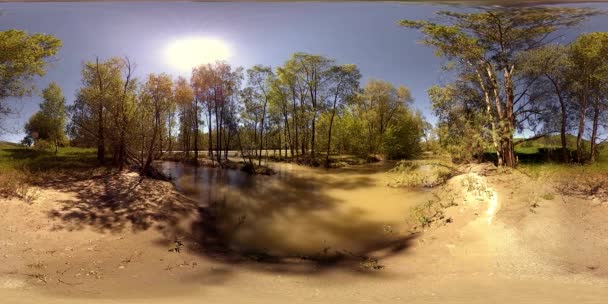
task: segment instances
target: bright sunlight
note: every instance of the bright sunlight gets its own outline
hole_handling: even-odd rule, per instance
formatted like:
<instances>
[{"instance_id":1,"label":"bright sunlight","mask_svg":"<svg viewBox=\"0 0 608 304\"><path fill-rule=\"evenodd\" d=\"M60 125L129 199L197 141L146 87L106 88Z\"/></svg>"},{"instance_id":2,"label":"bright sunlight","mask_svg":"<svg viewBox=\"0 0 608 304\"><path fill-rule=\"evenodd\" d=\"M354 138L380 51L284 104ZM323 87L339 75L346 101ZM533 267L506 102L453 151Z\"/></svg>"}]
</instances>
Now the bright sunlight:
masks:
<instances>
[{"instance_id":1,"label":"bright sunlight","mask_svg":"<svg viewBox=\"0 0 608 304\"><path fill-rule=\"evenodd\" d=\"M166 49L166 54L168 62L174 67L181 70L189 70L198 65L213 62L217 60L227 60L230 56L230 50L227 44L223 41L219 39L200 37L190 37L173 41Z\"/></svg>"}]
</instances>

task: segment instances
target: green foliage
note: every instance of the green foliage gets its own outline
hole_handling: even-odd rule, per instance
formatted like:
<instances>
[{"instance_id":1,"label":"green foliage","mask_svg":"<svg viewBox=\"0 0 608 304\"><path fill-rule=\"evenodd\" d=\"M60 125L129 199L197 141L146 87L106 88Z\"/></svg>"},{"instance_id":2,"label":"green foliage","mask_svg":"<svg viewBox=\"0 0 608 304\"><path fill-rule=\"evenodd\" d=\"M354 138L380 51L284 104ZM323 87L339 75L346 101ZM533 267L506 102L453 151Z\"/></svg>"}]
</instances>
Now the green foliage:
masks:
<instances>
[{"instance_id":1,"label":"green foliage","mask_svg":"<svg viewBox=\"0 0 608 304\"><path fill-rule=\"evenodd\" d=\"M0 31L0 83L2 83L0 90L0 101L8 97L20 97L30 93L33 89L32 81L35 76L44 76L49 58L55 55L61 46L61 41L53 36L39 33L29 35L27 32L19 30Z\"/></svg>"},{"instance_id":2,"label":"green foliage","mask_svg":"<svg viewBox=\"0 0 608 304\"><path fill-rule=\"evenodd\" d=\"M34 78L45 74L48 62L58 51L61 45L61 41L53 36L44 34L29 34L24 31L11 29L13 30L0 31L0 132L4 131L1 118L9 114L13 113L12 105L7 102L8 97L22 97L31 93L34 89Z\"/></svg>"},{"instance_id":3,"label":"green foliage","mask_svg":"<svg viewBox=\"0 0 608 304\"><path fill-rule=\"evenodd\" d=\"M528 92L531 84L518 78L527 61L521 59L521 54L546 44L546 40L556 31L579 24L588 17L598 13L597 10L566 7L542 6L544 7L498 7L480 8L472 12L459 12L441 11L436 14L440 17L433 21L415 20L401 20L400 25L418 30L424 35L421 43L435 48L437 55L449 59L451 64L450 68L458 71L456 83L446 93L436 88L430 90L429 94L440 117L440 123L444 128L444 138L452 138L448 133L455 127L467 139L469 135L478 134L473 142L464 146L466 153L460 157L466 158L470 156L473 149L479 151L478 139L489 137L497 154L499 163L512 167L517 164L514 153L513 136L517 130L536 125L537 116L529 114L544 112L543 103L536 102L538 98L537 92ZM457 122L460 116L465 121ZM452 146L448 142L443 146ZM489 135L484 130L490 130Z\"/></svg>"},{"instance_id":4,"label":"green foliage","mask_svg":"<svg viewBox=\"0 0 608 304\"><path fill-rule=\"evenodd\" d=\"M66 110L65 99L60 88L56 83L52 82L42 93L43 101L40 105L40 110L33 115L25 126L27 137L34 139L34 145L37 149L44 150L49 150L51 146L55 146L55 151L57 151L57 147L65 142L66 138L65 134L66 122Z\"/></svg>"},{"instance_id":5,"label":"green foliage","mask_svg":"<svg viewBox=\"0 0 608 304\"><path fill-rule=\"evenodd\" d=\"M428 91L434 112L438 116L439 120L437 131L439 145L450 154L454 162L469 162L488 149L491 141L491 133L487 131L488 121L484 114L473 110L477 107L483 107L479 104L481 98L478 93L465 83L461 82L443 87L433 86Z\"/></svg>"},{"instance_id":6,"label":"green foliage","mask_svg":"<svg viewBox=\"0 0 608 304\"><path fill-rule=\"evenodd\" d=\"M389 127L383 138L382 150L388 159L409 159L418 155L421 151L420 140L422 136L422 129L423 120L420 114L418 113L414 115L407 111L403 111L397 115L395 124Z\"/></svg>"}]
</instances>

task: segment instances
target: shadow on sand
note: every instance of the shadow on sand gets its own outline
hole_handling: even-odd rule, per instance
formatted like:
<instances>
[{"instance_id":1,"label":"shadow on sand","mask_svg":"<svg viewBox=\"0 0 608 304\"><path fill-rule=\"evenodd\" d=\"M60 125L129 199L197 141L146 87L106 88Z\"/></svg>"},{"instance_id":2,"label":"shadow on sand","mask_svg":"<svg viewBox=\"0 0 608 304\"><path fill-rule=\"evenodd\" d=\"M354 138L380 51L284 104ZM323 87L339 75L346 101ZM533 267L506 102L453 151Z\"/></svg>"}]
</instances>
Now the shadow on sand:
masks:
<instances>
[{"instance_id":1,"label":"shadow on sand","mask_svg":"<svg viewBox=\"0 0 608 304\"><path fill-rule=\"evenodd\" d=\"M291 176L287 178L254 177L256 181L249 181L236 187L208 183L208 188L200 190L205 194L196 201L176 192L171 184L147 179L142 180L135 174L118 174L110 172L78 177L47 179L42 183L61 191L76 193L76 200L61 201L61 206L50 212L49 217L56 221L54 229L76 230L90 228L103 233L118 233L130 228L135 232L156 228L161 234L157 244L169 249L175 243L180 243L191 252L211 260L229 265L238 265L264 271L302 273L320 273L330 269L337 269L366 273L382 268L381 259L407 250L417 235L411 234L405 235L388 230L383 222L366 219L365 210L354 208L340 208L341 201L326 193L330 190L347 191L361 187L368 187L374 183L370 178L343 170L334 178L325 178L321 175L303 177Z\"/></svg>"}]
</instances>

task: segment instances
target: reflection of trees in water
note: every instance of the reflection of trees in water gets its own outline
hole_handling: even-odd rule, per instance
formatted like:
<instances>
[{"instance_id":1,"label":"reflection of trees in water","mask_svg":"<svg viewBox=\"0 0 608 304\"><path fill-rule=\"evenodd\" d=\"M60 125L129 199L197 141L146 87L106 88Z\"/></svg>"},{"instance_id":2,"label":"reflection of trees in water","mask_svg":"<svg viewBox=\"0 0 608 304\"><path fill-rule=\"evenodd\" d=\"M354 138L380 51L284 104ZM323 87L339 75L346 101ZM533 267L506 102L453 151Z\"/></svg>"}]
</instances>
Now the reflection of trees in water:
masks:
<instances>
[{"instance_id":1,"label":"reflection of trees in water","mask_svg":"<svg viewBox=\"0 0 608 304\"><path fill-rule=\"evenodd\" d=\"M251 176L239 171L210 168L183 168L183 164L172 164L173 176L184 174L184 178L178 178L178 185L197 188L195 196L200 202L199 215L187 231L176 231L178 235L187 236L193 249L218 259L246 261L252 259L258 261L281 263L306 260L327 263L355 262L383 256L406 249L412 236L386 232L386 222L371 220L366 210L344 205L348 197L329 196L329 190L353 190L377 187L372 178L357 171L334 171L328 174L305 170L294 170L283 164L278 165L280 174L272 176Z\"/></svg>"}]
</instances>

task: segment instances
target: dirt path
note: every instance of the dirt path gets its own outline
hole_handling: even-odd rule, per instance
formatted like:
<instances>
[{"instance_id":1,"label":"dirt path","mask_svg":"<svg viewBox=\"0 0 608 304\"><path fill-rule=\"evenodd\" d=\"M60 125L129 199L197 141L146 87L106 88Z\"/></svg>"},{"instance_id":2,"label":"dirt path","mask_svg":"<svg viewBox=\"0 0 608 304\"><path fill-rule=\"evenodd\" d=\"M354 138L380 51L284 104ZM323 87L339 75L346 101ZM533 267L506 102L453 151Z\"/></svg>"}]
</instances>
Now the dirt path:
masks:
<instances>
[{"instance_id":1,"label":"dirt path","mask_svg":"<svg viewBox=\"0 0 608 304\"><path fill-rule=\"evenodd\" d=\"M608 216L608 205L575 198L545 195L555 191L551 186L516 173L501 175L490 172L483 166L472 166L468 173L455 177L436 193L446 205L441 216L409 241L407 248L400 248L397 254L389 254L397 247L386 247L370 254L371 260L331 264L317 264L295 259L274 262L252 259L231 259L215 251L201 254L206 248L196 249L194 244L170 234L172 226L187 229L197 205L173 190L171 184L146 180L140 184L135 176L107 177L72 182L59 186L41 188L37 199L31 204L16 200L0 201L0 297L3 303L151 303L283 303L287 301L297 303L603 303L608 296L608 225L604 219ZM393 233L404 234L408 232L401 230ZM127 185L130 192L122 191Z\"/></svg>"}]
</instances>

